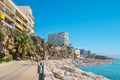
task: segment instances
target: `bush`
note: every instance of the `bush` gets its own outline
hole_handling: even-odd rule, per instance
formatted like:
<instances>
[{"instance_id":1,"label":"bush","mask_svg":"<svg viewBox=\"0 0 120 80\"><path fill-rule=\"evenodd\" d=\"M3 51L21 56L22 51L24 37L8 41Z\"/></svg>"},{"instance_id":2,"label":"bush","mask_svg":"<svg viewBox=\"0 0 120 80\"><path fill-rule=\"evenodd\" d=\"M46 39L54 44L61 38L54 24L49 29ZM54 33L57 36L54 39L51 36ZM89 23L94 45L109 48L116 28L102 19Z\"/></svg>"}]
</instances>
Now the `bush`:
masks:
<instances>
[{"instance_id":1,"label":"bush","mask_svg":"<svg viewBox=\"0 0 120 80\"><path fill-rule=\"evenodd\" d=\"M95 59L102 59L103 60L108 59L106 56L98 55L97 56L96 54Z\"/></svg>"},{"instance_id":2,"label":"bush","mask_svg":"<svg viewBox=\"0 0 120 80\"><path fill-rule=\"evenodd\" d=\"M27 56L23 57L23 60L28 61L26 60L30 60L31 59Z\"/></svg>"},{"instance_id":3,"label":"bush","mask_svg":"<svg viewBox=\"0 0 120 80\"><path fill-rule=\"evenodd\" d=\"M1 62L8 62L13 60L13 56L11 55L10 55L3 57L1 60Z\"/></svg>"},{"instance_id":4,"label":"bush","mask_svg":"<svg viewBox=\"0 0 120 80\"><path fill-rule=\"evenodd\" d=\"M0 63L2 63L2 58L0 58Z\"/></svg>"}]
</instances>

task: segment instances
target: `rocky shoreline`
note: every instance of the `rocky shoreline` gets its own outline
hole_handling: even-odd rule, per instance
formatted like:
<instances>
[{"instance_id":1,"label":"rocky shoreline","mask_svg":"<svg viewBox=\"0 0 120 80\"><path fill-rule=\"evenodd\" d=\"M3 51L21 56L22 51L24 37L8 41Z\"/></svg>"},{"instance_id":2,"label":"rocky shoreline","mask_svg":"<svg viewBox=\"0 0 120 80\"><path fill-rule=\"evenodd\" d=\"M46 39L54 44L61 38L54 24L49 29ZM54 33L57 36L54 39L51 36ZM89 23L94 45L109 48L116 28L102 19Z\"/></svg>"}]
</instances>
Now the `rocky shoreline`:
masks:
<instances>
[{"instance_id":1,"label":"rocky shoreline","mask_svg":"<svg viewBox=\"0 0 120 80\"><path fill-rule=\"evenodd\" d=\"M76 65L79 65L77 64L81 65L85 65L86 64L86 65L90 64L94 65L99 63L100 64L111 62L113 60L103 60L105 61L101 60L103 61L99 60L95 60L94 62L91 58L90 62L86 62L88 61L86 60L85 59L86 63L84 61L83 59L83 63L80 59L79 63L74 63L74 61L69 59L70 60L66 59L68 60L57 60L47 61L45 62L49 69L53 74L56 79L54 80L110 80L100 75L97 75L91 72L86 72L77 68L76 69Z\"/></svg>"},{"instance_id":2,"label":"rocky shoreline","mask_svg":"<svg viewBox=\"0 0 120 80\"><path fill-rule=\"evenodd\" d=\"M86 65L84 66L89 65L97 65L109 63L115 61L115 59L108 59L104 60L96 59L75 59L77 60L73 60L72 63L76 66L82 66Z\"/></svg>"}]
</instances>

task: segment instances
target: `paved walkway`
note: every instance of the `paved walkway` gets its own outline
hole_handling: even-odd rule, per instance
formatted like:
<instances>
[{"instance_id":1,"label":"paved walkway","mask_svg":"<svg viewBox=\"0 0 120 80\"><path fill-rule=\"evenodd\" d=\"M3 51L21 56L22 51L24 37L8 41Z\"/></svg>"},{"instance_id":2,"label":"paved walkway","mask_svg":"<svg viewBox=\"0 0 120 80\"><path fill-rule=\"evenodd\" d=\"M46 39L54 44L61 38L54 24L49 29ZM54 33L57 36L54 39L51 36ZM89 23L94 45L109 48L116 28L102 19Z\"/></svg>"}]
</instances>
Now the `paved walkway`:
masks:
<instances>
[{"instance_id":1,"label":"paved walkway","mask_svg":"<svg viewBox=\"0 0 120 80\"><path fill-rule=\"evenodd\" d=\"M37 72L37 68L38 70L37 65L38 64L33 64L29 61L14 61L16 62L12 62L0 64L0 80L38 80L39 74ZM45 75L44 80L56 80L53 75L49 70L49 68L45 65L44 69Z\"/></svg>"},{"instance_id":2,"label":"paved walkway","mask_svg":"<svg viewBox=\"0 0 120 80\"><path fill-rule=\"evenodd\" d=\"M18 62L8 63L0 64L0 80L38 80L37 67L38 66L34 65L27 61L28 62L24 61L20 61L22 62L19 61Z\"/></svg>"}]
</instances>

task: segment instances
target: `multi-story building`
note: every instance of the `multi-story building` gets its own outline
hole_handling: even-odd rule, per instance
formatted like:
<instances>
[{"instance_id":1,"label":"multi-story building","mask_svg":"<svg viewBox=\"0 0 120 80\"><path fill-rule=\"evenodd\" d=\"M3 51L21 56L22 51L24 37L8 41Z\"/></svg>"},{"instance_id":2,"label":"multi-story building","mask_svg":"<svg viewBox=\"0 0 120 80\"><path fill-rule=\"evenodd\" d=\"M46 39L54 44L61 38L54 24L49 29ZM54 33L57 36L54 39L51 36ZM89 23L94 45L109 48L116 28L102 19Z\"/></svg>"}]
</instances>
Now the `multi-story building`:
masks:
<instances>
[{"instance_id":1,"label":"multi-story building","mask_svg":"<svg viewBox=\"0 0 120 80\"><path fill-rule=\"evenodd\" d=\"M26 6L16 6L12 1L13 0L0 0L0 21L3 21L1 22L9 27L14 28L12 29L17 29L23 32L28 33L34 33L34 29L33 31L34 27L34 19L32 15L32 9L31 11L30 7ZM24 7L24 9L22 8Z\"/></svg>"},{"instance_id":2,"label":"multi-story building","mask_svg":"<svg viewBox=\"0 0 120 80\"><path fill-rule=\"evenodd\" d=\"M91 51L87 49L80 49L80 54L84 56L82 57L85 57L91 54Z\"/></svg>"},{"instance_id":3,"label":"multi-story building","mask_svg":"<svg viewBox=\"0 0 120 80\"><path fill-rule=\"evenodd\" d=\"M66 32L58 32L60 33L56 33L50 34L48 36L48 42L53 42L57 45L63 45L68 46L68 33Z\"/></svg>"},{"instance_id":4,"label":"multi-story building","mask_svg":"<svg viewBox=\"0 0 120 80\"><path fill-rule=\"evenodd\" d=\"M28 26L30 27L28 27L31 32L34 33L34 18L32 14L32 10L31 10L30 6L17 6L28 19L29 23L28 21Z\"/></svg>"}]
</instances>

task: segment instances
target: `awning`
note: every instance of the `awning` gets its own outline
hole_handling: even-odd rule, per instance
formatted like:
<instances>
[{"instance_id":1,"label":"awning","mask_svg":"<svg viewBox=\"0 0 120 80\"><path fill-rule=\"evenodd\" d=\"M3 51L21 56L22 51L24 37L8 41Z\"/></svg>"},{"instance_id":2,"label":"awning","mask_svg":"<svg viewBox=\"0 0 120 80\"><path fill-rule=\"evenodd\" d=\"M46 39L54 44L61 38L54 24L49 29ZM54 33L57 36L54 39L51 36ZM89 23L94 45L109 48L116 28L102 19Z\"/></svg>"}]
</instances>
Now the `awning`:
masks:
<instances>
[{"instance_id":1,"label":"awning","mask_svg":"<svg viewBox=\"0 0 120 80\"><path fill-rule=\"evenodd\" d=\"M26 29L28 27L26 23L24 21L23 24L25 27Z\"/></svg>"},{"instance_id":2,"label":"awning","mask_svg":"<svg viewBox=\"0 0 120 80\"><path fill-rule=\"evenodd\" d=\"M22 21L18 18L20 17L15 18L22 23Z\"/></svg>"},{"instance_id":3,"label":"awning","mask_svg":"<svg viewBox=\"0 0 120 80\"><path fill-rule=\"evenodd\" d=\"M24 28L27 28L27 24L18 17L16 19L22 24L26 27Z\"/></svg>"},{"instance_id":4,"label":"awning","mask_svg":"<svg viewBox=\"0 0 120 80\"><path fill-rule=\"evenodd\" d=\"M18 24L16 24L16 27L23 31L22 25L21 27L19 24Z\"/></svg>"},{"instance_id":5,"label":"awning","mask_svg":"<svg viewBox=\"0 0 120 80\"><path fill-rule=\"evenodd\" d=\"M5 14L2 12L0 12L0 19L4 20L5 18Z\"/></svg>"}]
</instances>

